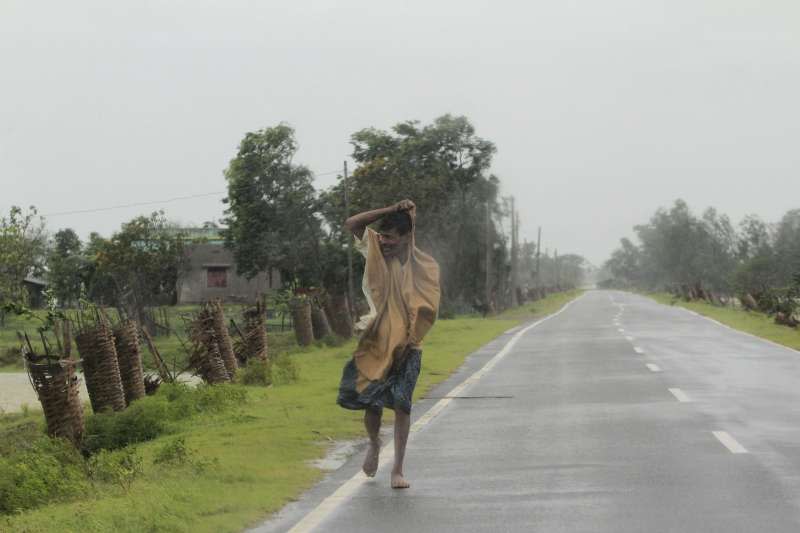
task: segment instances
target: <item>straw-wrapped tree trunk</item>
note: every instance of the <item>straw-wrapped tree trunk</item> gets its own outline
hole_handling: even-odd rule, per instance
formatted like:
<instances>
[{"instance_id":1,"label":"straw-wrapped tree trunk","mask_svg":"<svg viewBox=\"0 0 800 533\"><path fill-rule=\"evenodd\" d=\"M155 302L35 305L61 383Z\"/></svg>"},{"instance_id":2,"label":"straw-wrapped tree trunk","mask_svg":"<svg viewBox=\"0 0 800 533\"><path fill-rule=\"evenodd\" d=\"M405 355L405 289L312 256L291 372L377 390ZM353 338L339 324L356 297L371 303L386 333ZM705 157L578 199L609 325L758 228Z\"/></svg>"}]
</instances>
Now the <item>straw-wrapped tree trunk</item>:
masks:
<instances>
[{"instance_id":1,"label":"straw-wrapped tree trunk","mask_svg":"<svg viewBox=\"0 0 800 533\"><path fill-rule=\"evenodd\" d=\"M242 360L256 359L264 361L269 359L266 323L266 311L262 302L259 301L255 306L245 309L243 313L244 323L244 331L240 332L241 336L240 347L238 351Z\"/></svg>"},{"instance_id":2,"label":"straw-wrapped tree trunk","mask_svg":"<svg viewBox=\"0 0 800 533\"><path fill-rule=\"evenodd\" d=\"M124 391L122 385L114 339L111 328L103 317L92 324L85 325L74 338L83 362L83 368L91 404L95 413L109 410L121 411L126 407Z\"/></svg>"},{"instance_id":3,"label":"straw-wrapped tree trunk","mask_svg":"<svg viewBox=\"0 0 800 533\"><path fill-rule=\"evenodd\" d=\"M131 320L127 320L118 324L113 330L121 380L126 403L128 405L132 402L145 396L145 389L139 336L137 324Z\"/></svg>"},{"instance_id":4,"label":"straw-wrapped tree trunk","mask_svg":"<svg viewBox=\"0 0 800 533\"><path fill-rule=\"evenodd\" d=\"M346 294L327 294L322 297L322 303L326 312L326 315L334 332L341 337L348 338L352 337L353 325Z\"/></svg>"},{"instance_id":5,"label":"straw-wrapped tree trunk","mask_svg":"<svg viewBox=\"0 0 800 533\"><path fill-rule=\"evenodd\" d=\"M208 306L204 306L189 326L188 330L192 344L189 364L201 378L208 384L215 384L228 382L232 378L226 367L219 349L219 345L214 326L214 318Z\"/></svg>"},{"instance_id":6,"label":"straw-wrapped tree trunk","mask_svg":"<svg viewBox=\"0 0 800 533\"><path fill-rule=\"evenodd\" d=\"M330 335L331 335L331 326L324 310L318 302L316 301L311 303L311 317L313 334L314 338L318 340Z\"/></svg>"},{"instance_id":7,"label":"straw-wrapped tree trunk","mask_svg":"<svg viewBox=\"0 0 800 533\"><path fill-rule=\"evenodd\" d=\"M41 403L47 426L47 431L50 436L65 438L79 448L85 429L83 411L79 394L79 380L75 373L77 361L55 357L35 355L32 351L25 350L25 360L29 378Z\"/></svg>"},{"instance_id":8,"label":"straw-wrapped tree trunk","mask_svg":"<svg viewBox=\"0 0 800 533\"><path fill-rule=\"evenodd\" d=\"M313 330L311 316L311 308L310 301L306 298L295 298L290 303L290 307L293 319L294 328L297 341L301 346L306 346L312 344L314 340Z\"/></svg>"},{"instance_id":9,"label":"straw-wrapped tree trunk","mask_svg":"<svg viewBox=\"0 0 800 533\"><path fill-rule=\"evenodd\" d=\"M238 366L231 339L226 322L223 307L220 300L209 304L209 310L213 318L213 326L220 354L228 373L231 377L235 376Z\"/></svg>"}]
</instances>

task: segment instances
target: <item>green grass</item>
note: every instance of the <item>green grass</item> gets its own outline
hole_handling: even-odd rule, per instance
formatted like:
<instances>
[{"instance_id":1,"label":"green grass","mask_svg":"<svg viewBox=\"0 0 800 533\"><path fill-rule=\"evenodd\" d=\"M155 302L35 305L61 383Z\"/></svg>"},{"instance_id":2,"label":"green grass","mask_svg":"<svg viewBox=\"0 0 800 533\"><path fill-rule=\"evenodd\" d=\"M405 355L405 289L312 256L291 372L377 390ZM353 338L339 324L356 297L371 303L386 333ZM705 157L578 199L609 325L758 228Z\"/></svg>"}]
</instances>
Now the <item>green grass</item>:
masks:
<instances>
[{"instance_id":1,"label":"green grass","mask_svg":"<svg viewBox=\"0 0 800 533\"><path fill-rule=\"evenodd\" d=\"M563 305L584 293L580 288L560 293L551 294L547 298L504 311L495 317L499 319L525 320L553 313L563 306Z\"/></svg>"},{"instance_id":2,"label":"green grass","mask_svg":"<svg viewBox=\"0 0 800 533\"><path fill-rule=\"evenodd\" d=\"M259 522L313 485L323 474L309 462L325 455L328 442L363 436L362 413L344 410L334 404L342 368L351 355L355 342L351 341L339 348L313 347L292 355L300 370L300 380L293 384L269 388L247 387L248 401L232 411L194 418L173 428L173 433L135 447L144 458L144 473L128 492L111 485L81 501L49 505L17 515L0 519L0 530L27 532L95 532L190 531L194 533L236 531ZM421 396L452 373L472 351L521 321L551 313L581 293L576 292L560 294L489 319L463 318L438 321L424 342L422 370L414 397ZM214 464L200 471L189 468L155 466L152 461L160 449L180 435L198 460ZM41 414L0 416L0 436L11 427L42 431ZM391 412L386 412L385 421L391 422Z\"/></svg>"},{"instance_id":3,"label":"green grass","mask_svg":"<svg viewBox=\"0 0 800 533\"><path fill-rule=\"evenodd\" d=\"M800 351L800 330L793 329L785 326L775 324L773 318L763 313L727 307L720 307L704 302L687 302L668 293L646 293L647 296L662 304L669 305L675 305L686 308L718 321L735 329L746 332Z\"/></svg>"}]
</instances>

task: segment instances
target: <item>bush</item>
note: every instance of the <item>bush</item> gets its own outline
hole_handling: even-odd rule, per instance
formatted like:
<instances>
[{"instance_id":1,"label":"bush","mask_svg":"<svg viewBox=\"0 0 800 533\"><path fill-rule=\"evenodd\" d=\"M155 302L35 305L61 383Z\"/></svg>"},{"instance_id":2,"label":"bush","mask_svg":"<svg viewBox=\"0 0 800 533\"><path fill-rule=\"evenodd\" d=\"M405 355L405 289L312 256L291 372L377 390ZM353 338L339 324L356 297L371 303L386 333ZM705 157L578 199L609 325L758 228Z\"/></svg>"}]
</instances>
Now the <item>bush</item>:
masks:
<instances>
[{"instance_id":1,"label":"bush","mask_svg":"<svg viewBox=\"0 0 800 533\"><path fill-rule=\"evenodd\" d=\"M95 453L102 449L109 450L119 449L133 443L137 443L151 440L166 431L169 417L169 405L166 399L157 395L141 399L133 403L125 411L98 413L88 417L83 445L85 452L89 454Z\"/></svg>"},{"instance_id":2,"label":"bush","mask_svg":"<svg viewBox=\"0 0 800 533\"><path fill-rule=\"evenodd\" d=\"M299 370L292 357L288 354L282 354L274 359L272 372L274 383L277 385L287 384L295 382L299 379Z\"/></svg>"},{"instance_id":3,"label":"bush","mask_svg":"<svg viewBox=\"0 0 800 533\"><path fill-rule=\"evenodd\" d=\"M154 464L161 464L182 465L187 463L190 458L191 451L187 446L184 437L178 437L168 442L156 451L153 461Z\"/></svg>"},{"instance_id":4,"label":"bush","mask_svg":"<svg viewBox=\"0 0 800 533\"><path fill-rule=\"evenodd\" d=\"M10 513L33 508L50 502L71 500L88 489L82 457L71 444L64 440L41 437L31 443L29 449L6 458L0 458L0 513Z\"/></svg>"},{"instance_id":5,"label":"bush","mask_svg":"<svg viewBox=\"0 0 800 533\"><path fill-rule=\"evenodd\" d=\"M204 472L207 468L212 466L217 467L220 461L216 458L209 460L196 458L196 451L188 447L184 437L178 437L168 442L158 449L153 461L154 465L167 465L175 467L189 466L198 474Z\"/></svg>"},{"instance_id":6,"label":"bush","mask_svg":"<svg viewBox=\"0 0 800 533\"><path fill-rule=\"evenodd\" d=\"M17 346L12 346L0 350L0 366L15 365L21 365L23 361L22 356L21 349Z\"/></svg>"},{"instance_id":7,"label":"bush","mask_svg":"<svg viewBox=\"0 0 800 533\"><path fill-rule=\"evenodd\" d=\"M237 385L223 384L221 385L200 385L194 388L184 385L176 385L162 386L171 404L170 408L172 417L176 420L207 412L219 412L236 405L246 402L247 398L247 390Z\"/></svg>"},{"instance_id":8,"label":"bush","mask_svg":"<svg viewBox=\"0 0 800 533\"><path fill-rule=\"evenodd\" d=\"M170 422L176 422L204 412L219 412L230 406L246 402L246 392L243 388L229 385L201 386L194 388L181 384L164 384L155 395L143 398L133 403L124 411L100 413L88 417L83 450L88 454L93 454L102 449L111 450L122 448L130 444L148 441L168 431Z\"/></svg>"},{"instance_id":9,"label":"bush","mask_svg":"<svg viewBox=\"0 0 800 533\"><path fill-rule=\"evenodd\" d=\"M246 367L241 368L237 378L241 384L248 385L267 386L272 384L272 366L268 361L256 360L249 360Z\"/></svg>"},{"instance_id":10,"label":"bush","mask_svg":"<svg viewBox=\"0 0 800 533\"><path fill-rule=\"evenodd\" d=\"M339 347L347 343L349 341L344 338L334 334L328 334L317 342L325 346L332 347Z\"/></svg>"},{"instance_id":11,"label":"bush","mask_svg":"<svg viewBox=\"0 0 800 533\"><path fill-rule=\"evenodd\" d=\"M119 485L126 493L130 490L132 484L143 472L143 460L133 448L126 448L118 451L102 450L88 460L88 475L91 480Z\"/></svg>"}]
</instances>

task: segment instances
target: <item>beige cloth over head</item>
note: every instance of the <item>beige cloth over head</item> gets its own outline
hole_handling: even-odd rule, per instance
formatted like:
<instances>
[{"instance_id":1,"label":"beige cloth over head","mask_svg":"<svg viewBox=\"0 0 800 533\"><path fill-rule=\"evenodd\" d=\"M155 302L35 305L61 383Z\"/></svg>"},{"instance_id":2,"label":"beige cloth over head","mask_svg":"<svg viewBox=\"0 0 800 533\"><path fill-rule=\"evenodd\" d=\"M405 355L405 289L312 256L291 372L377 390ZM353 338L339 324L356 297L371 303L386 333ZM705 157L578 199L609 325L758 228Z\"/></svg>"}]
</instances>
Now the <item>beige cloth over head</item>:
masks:
<instances>
[{"instance_id":1,"label":"beige cloth over head","mask_svg":"<svg viewBox=\"0 0 800 533\"><path fill-rule=\"evenodd\" d=\"M407 250L408 255L404 264L397 258L386 260L381 252L378 234L367 227L359 245L366 258L363 288L371 308L371 315L354 354L354 360L359 373L355 389L360 393L373 381L385 379L396 358L402 357L407 347L418 347L437 318L440 296L438 263L429 255L415 247L414 224L415 213L413 209L409 214L412 220L411 238Z\"/></svg>"}]
</instances>

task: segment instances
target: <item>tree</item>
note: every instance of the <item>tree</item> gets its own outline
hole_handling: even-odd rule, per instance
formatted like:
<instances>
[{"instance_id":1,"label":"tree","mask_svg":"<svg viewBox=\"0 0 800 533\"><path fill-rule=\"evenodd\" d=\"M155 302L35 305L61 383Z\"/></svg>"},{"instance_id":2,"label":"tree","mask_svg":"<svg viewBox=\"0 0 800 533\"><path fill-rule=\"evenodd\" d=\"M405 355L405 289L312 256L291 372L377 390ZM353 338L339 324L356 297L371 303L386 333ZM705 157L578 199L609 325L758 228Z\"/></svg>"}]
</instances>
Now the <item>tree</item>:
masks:
<instances>
[{"instance_id":1,"label":"tree","mask_svg":"<svg viewBox=\"0 0 800 533\"><path fill-rule=\"evenodd\" d=\"M794 276L800 273L800 209L793 209L786 213L778 224L776 229L774 245L775 261L775 271L777 278L777 283L784 287L791 284Z\"/></svg>"},{"instance_id":2,"label":"tree","mask_svg":"<svg viewBox=\"0 0 800 533\"><path fill-rule=\"evenodd\" d=\"M108 241L96 236L90 239L89 252L94 253L95 265L93 276L95 282L113 284L114 301L109 303L126 306L132 314L144 324L148 322L144 312L146 306L175 303L178 277L186 265L183 235L171 229L162 211L146 216L137 217L126 223Z\"/></svg>"},{"instance_id":3,"label":"tree","mask_svg":"<svg viewBox=\"0 0 800 533\"><path fill-rule=\"evenodd\" d=\"M614 251L610 259L606 262L605 266L615 279L622 281L626 284L637 285L641 280L641 265L642 261L640 249L627 238L622 238L620 242L621 246Z\"/></svg>"},{"instance_id":4,"label":"tree","mask_svg":"<svg viewBox=\"0 0 800 533\"><path fill-rule=\"evenodd\" d=\"M116 285L109 272L99 267L101 255L106 248L110 246L109 240L103 237L98 232L92 232L84 246L84 254L85 262L83 276L88 299L95 303L109 305L114 303L118 300Z\"/></svg>"},{"instance_id":5,"label":"tree","mask_svg":"<svg viewBox=\"0 0 800 533\"><path fill-rule=\"evenodd\" d=\"M737 262L736 258L738 239L736 232L727 215L721 215L713 208L709 206L704 213L697 234L699 240L696 253L698 257L699 276L702 284L709 288L718 291L729 292L730 286L730 274L735 269Z\"/></svg>"},{"instance_id":6,"label":"tree","mask_svg":"<svg viewBox=\"0 0 800 533\"><path fill-rule=\"evenodd\" d=\"M499 180L488 172L495 149L492 143L477 136L474 128L466 118L443 115L424 127L413 121L397 124L389 132L370 128L359 131L352 135L353 157L358 166L353 172L351 188L351 211L356 212L391 204L405 198L411 198L418 206L417 233L421 247L432 253L439 262L442 270L443 308L468 309L473 302L485 299L485 256L486 206L488 202L493 217L503 214L497 200ZM341 183L327 193L334 198L344 197ZM498 231L491 221L492 243L499 243ZM502 272L502 265L494 265L494 272ZM338 223L333 220L327 220L332 227Z\"/></svg>"},{"instance_id":7,"label":"tree","mask_svg":"<svg viewBox=\"0 0 800 533\"><path fill-rule=\"evenodd\" d=\"M48 278L55 296L62 305L67 305L78 300L81 294L81 288L84 281L85 268L87 262L82 253L82 244L74 230L68 228L57 231L53 238L53 244L47 258L48 272Z\"/></svg>"},{"instance_id":8,"label":"tree","mask_svg":"<svg viewBox=\"0 0 800 533\"><path fill-rule=\"evenodd\" d=\"M576 254L566 254L558 257L558 286L565 288L575 288L580 286L584 281L586 271L590 265L583 256Z\"/></svg>"},{"instance_id":9,"label":"tree","mask_svg":"<svg viewBox=\"0 0 800 533\"><path fill-rule=\"evenodd\" d=\"M622 247L614 251L605 266L615 277L642 288L662 288L666 286L680 286L685 295L708 296L708 291L717 291L726 294L736 293L742 297L749 295L756 299L760 308L773 312L780 310L786 314L800 290L800 209L789 210L777 225L770 225L753 215L746 216L740 223L737 230L726 215L718 213L714 208L707 208L700 218L694 216L685 201L677 200L670 210L659 208L647 224L639 225L634 228L641 244L637 246L629 241L623 239Z\"/></svg>"},{"instance_id":10,"label":"tree","mask_svg":"<svg viewBox=\"0 0 800 533\"><path fill-rule=\"evenodd\" d=\"M748 215L740 222L739 227L737 246L737 258L742 261L761 256L767 256L771 254L773 250L772 244L773 240L772 232L769 226L756 215Z\"/></svg>"},{"instance_id":11,"label":"tree","mask_svg":"<svg viewBox=\"0 0 800 533\"><path fill-rule=\"evenodd\" d=\"M320 242L321 232L316 195L312 183L312 173L304 166L292 162L297 149L294 130L284 123L274 127L248 133L241 142L236 157L232 159L225 173L228 184L227 207L224 220L227 227L222 233L227 247L233 251L239 273L251 278L260 272L276 267L289 284L318 285L321 278Z\"/></svg>"},{"instance_id":12,"label":"tree","mask_svg":"<svg viewBox=\"0 0 800 533\"><path fill-rule=\"evenodd\" d=\"M23 281L28 275L41 275L44 271L46 240L43 220L37 216L37 209L31 205L26 213L19 206L12 206L7 216L0 217L0 307L13 303L26 304L28 300Z\"/></svg>"}]
</instances>

